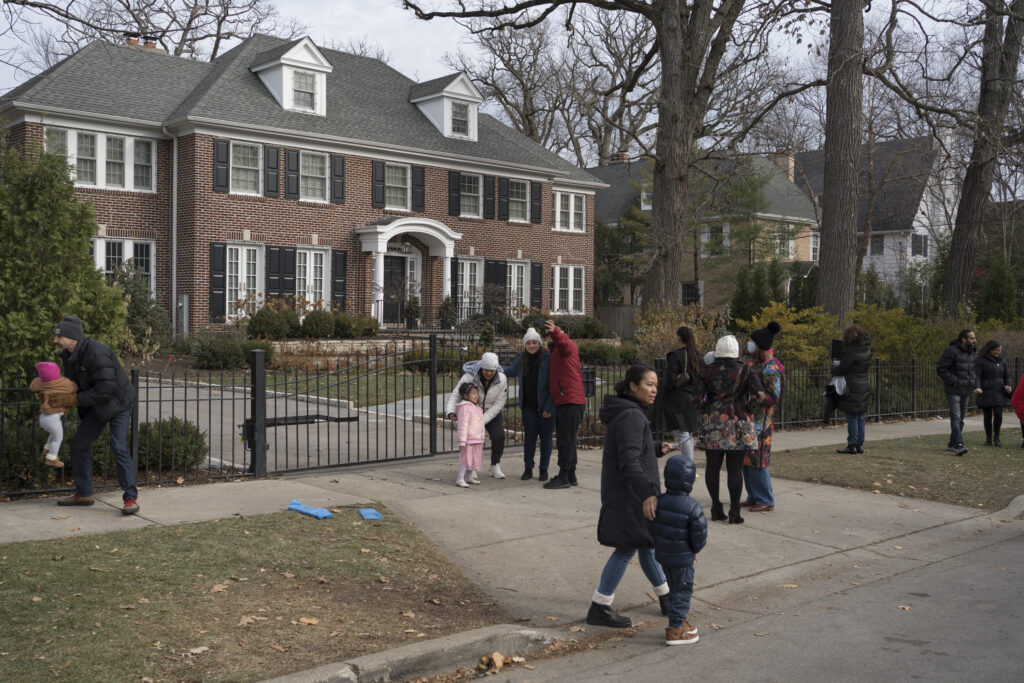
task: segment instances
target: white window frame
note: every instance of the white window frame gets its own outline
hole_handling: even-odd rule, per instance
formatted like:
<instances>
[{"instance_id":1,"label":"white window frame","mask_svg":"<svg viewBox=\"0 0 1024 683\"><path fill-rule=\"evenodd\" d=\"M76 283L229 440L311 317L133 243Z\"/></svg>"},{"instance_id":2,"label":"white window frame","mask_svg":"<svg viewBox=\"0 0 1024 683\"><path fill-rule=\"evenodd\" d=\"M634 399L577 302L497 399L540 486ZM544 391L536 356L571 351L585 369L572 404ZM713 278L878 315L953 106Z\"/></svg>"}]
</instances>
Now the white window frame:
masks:
<instances>
[{"instance_id":1,"label":"white window frame","mask_svg":"<svg viewBox=\"0 0 1024 683\"><path fill-rule=\"evenodd\" d=\"M928 249L929 235L922 233L912 233L911 238L911 256L914 257L928 259Z\"/></svg>"},{"instance_id":2,"label":"white window frame","mask_svg":"<svg viewBox=\"0 0 1024 683\"><path fill-rule=\"evenodd\" d=\"M507 309L510 314L515 314L530 306L531 279L531 262L524 260L507 260L506 265L506 301ZM516 282L521 277L521 284Z\"/></svg>"},{"instance_id":3,"label":"white window frame","mask_svg":"<svg viewBox=\"0 0 1024 683\"><path fill-rule=\"evenodd\" d=\"M885 234L873 234L872 235L869 241L868 250L868 255L872 257L880 257L885 255ZM878 244L878 251L875 250L876 240Z\"/></svg>"},{"instance_id":4,"label":"white window frame","mask_svg":"<svg viewBox=\"0 0 1024 683\"><path fill-rule=\"evenodd\" d=\"M583 194L558 191L553 193L553 199L554 231L586 233L586 198ZM566 213L567 224L563 221L562 212Z\"/></svg>"},{"instance_id":5,"label":"white window frame","mask_svg":"<svg viewBox=\"0 0 1024 683\"><path fill-rule=\"evenodd\" d=\"M795 250L793 225L776 225L775 232L775 251L777 256L784 259L793 259Z\"/></svg>"},{"instance_id":6,"label":"white window frame","mask_svg":"<svg viewBox=\"0 0 1024 683\"><path fill-rule=\"evenodd\" d=\"M151 294L155 296L156 288L155 266L157 261L157 250L155 241L124 238L94 237L91 241L93 261L96 268L110 277L113 271L107 267L107 256L108 244L119 243L122 249L121 264L136 257L136 245L147 245L150 251L148 268L143 269L147 277Z\"/></svg>"},{"instance_id":7,"label":"white window frame","mask_svg":"<svg viewBox=\"0 0 1024 683\"><path fill-rule=\"evenodd\" d=\"M319 309L330 310L330 285L331 281L330 264L330 254L329 250L310 247L297 247L296 252L296 279L295 290L296 302L306 302L299 308L303 312Z\"/></svg>"},{"instance_id":8,"label":"white window frame","mask_svg":"<svg viewBox=\"0 0 1024 683\"><path fill-rule=\"evenodd\" d=\"M520 222L529 223L531 218L530 211L531 200L530 193L530 181L519 179L509 179L508 184L509 221L514 222ZM512 192L514 184L523 188L523 198L513 200ZM517 217L513 215L513 202L521 203L523 207L523 217Z\"/></svg>"},{"instance_id":9,"label":"white window frame","mask_svg":"<svg viewBox=\"0 0 1024 683\"><path fill-rule=\"evenodd\" d=\"M249 196L261 196L263 188L263 149L261 144L241 141L231 141L229 152L229 192L233 194ZM256 190L235 189L236 170L235 157L234 155L236 147L246 147L255 149L256 165L255 169L256 173ZM238 170L253 171L253 167L241 166L237 166Z\"/></svg>"},{"instance_id":10,"label":"white window frame","mask_svg":"<svg viewBox=\"0 0 1024 683\"><path fill-rule=\"evenodd\" d=\"M483 182L482 175L469 173L461 173L459 183L460 211L460 217L473 218L478 218L482 217L483 202ZM476 179L476 194L464 191L464 183L471 178ZM477 208L476 212L470 212L466 210L466 199L473 196L476 200Z\"/></svg>"},{"instance_id":11,"label":"white window frame","mask_svg":"<svg viewBox=\"0 0 1024 683\"><path fill-rule=\"evenodd\" d=\"M646 189L642 191L640 197L640 207L641 211L650 211L653 209L652 192Z\"/></svg>"},{"instance_id":12,"label":"white window frame","mask_svg":"<svg viewBox=\"0 0 1024 683\"><path fill-rule=\"evenodd\" d=\"M104 171L104 182L108 188L112 188L123 189L127 182L127 168L125 162L125 158L127 155L127 142L124 136L114 135L105 135L105 143L107 152L105 156ZM120 184L111 183L110 176L112 165L120 165L121 180ZM111 158L112 140L121 142L121 158L116 160Z\"/></svg>"},{"instance_id":13,"label":"white window frame","mask_svg":"<svg viewBox=\"0 0 1024 683\"><path fill-rule=\"evenodd\" d=\"M295 69L292 74L292 100L293 106L297 111L312 112L317 112L318 88L318 81L317 74L312 72ZM300 77L308 77L311 81L311 90L299 90L298 83ZM309 105L299 103L298 98L298 93L309 94L312 96L312 103Z\"/></svg>"},{"instance_id":14,"label":"white window frame","mask_svg":"<svg viewBox=\"0 0 1024 683\"><path fill-rule=\"evenodd\" d=\"M390 163L385 163L385 209L409 211L411 204L411 166L406 164ZM389 183L389 169L404 169L405 181L404 186ZM389 196L388 188L397 188L402 187L404 194L404 203L400 205L392 203Z\"/></svg>"},{"instance_id":15,"label":"white window frame","mask_svg":"<svg viewBox=\"0 0 1024 683\"><path fill-rule=\"evenodd\" d=\"M473 314L483 312L483 287L484 261L480 259L458 257L457 280L455 284L458 297L459 312L461 317L466 317Z\"/></svg>"},{"instance_id":16,"label":"white window frame","mask_svg":"<svg viewBox=\"0 0 1024 683\"><path fill-rule=\"evenodd\" d=\"M157 146L154 139L115 132L107 132L52 126L45 126L44 131L44 143L48 152L60 154L66 157L75 186L83 188L134 192L152 194L156 193ZM120 186L107 184L106 179L107 155L107 141L110 137L124 140L123 164L124 168L124 183ZM78 134L93 136L95 143L95 157L81 157L95 162L95 182L81 182L78 178ZM150 144L150 178L148 187L135 186L135 141L144 141ZM55 148L62 143L63 151Z\"/></svg>"},{"instance_id":17,"label":"white window frame","mask_svg":"<svg viewBox=\"0 0 1024 683\"><path fill-rule=\"evenodd\" d=\"M452 100L450 110L450 132L453 137L467 138L471 136L472 130L472 125L471 104L467 102ZM465 107L465 119L457 119L455 111L457 107ZM465 120L465 131L456 131L456 120Z\"/></svg>"},{"instance_id":18,"label":"white window frame","mask_svg":"<svg viewBox=\"0 0 1024 683\"><path fill-rule=\"evenodd\" d=\"M329 173L329 166L330 162L327 153L314 152L302 150L300 151L299 170L299 191L301 200L322 203L327 203L328 199L327 194L330 182ZM317 176L304 173L304 164L305 160L313 157L318 157L322 159L323 163L323 192L319 195L305 195L303 178L316 178Z\"/></svg>"},{"instance_id":19,"label":"white window frame","mask_svg":"<svg viewBox=\"0 0 1024 683\"><path fill-rule=\"evenodd\" d=\"M75 158L75 184L90 187L100 187L100 169L106 165L101 161L99 145L101 137L98 133L87 131L76 131L75 140L76 153ZM92 181L82 181L82 168L83 162L92 162ZM83 138L92 138L92 156L85 156L83 150ZM105 136L103 136L104 143L105 145Z\"/></svg>"},{"instance_id":20,"label":"white window frame","mask_svg":"<svg viewBox=\"0 0 1024 683\"><path fill-rule=\"evenodd\" d=\"M816 232L812 232L810 236L810 258L811 262L818 262L820 259L820 233Z\"/></svg>"},{"instance_id":21,"label":"white window frame","mask_svg":"<svg viewBox=\"0 0 1024 683\"><path fill-rule=\"evenodd\" d=\"M554 314L573 315L586 315L586 280L585 265L552 264L552 271L550 312ZM566 280L564 288L561 277L564 273ZM578 283L580 287L576 287Z\"/></svg>"},{"instance_id":22,"label":"white window frame","mask_svg":"<svg viewBox=\"0 0 1024 683\"><path fill-rule=\"evenodd\" d=\"M260 296L264 289L264 266L263 245L251 243L228 243L226 251L225 288L225 311L228 318L232 319L254 313L261 305ZM252 294L250 302L251 310L238 310L234 304ZM232 272L233 262L236 267L236 272Z\"/></svg>"},{"instance_id":23,"label":"white window frame","mask_svg":"<svg viewBox=\"0 0 1024 683\"><path fill-rule=\"evenodd\" d=\"M155 141L138 138L131 139L132 155L132 181L135 191L154 191L155 151ZM138 152L138 145L145 144L149 150L149 156L147 164L140 163L141 156ZM146 185L141 185L137 182L139 177L138 172L140 168L148 168ZM129 167L126 160L126 168ZM126 149L128 144L126 139Z\"/></svg>"},{"instance_id":24,"label":"white window frame","mask_svg":"<svg viewBox=\"0 0 1024 683\"><path fill-rule=\"evenodd\" d=\"M726 222L721 223L705 224L701 226L701 256L704 258L727 256L730 250L730 224ZM716 250L713 254L711 250L711 237L713 228L716 235L721 234L722 240L720 247L721 251ZM718 228L721 229L719 233Z\"/></svg>"}]
</instances>

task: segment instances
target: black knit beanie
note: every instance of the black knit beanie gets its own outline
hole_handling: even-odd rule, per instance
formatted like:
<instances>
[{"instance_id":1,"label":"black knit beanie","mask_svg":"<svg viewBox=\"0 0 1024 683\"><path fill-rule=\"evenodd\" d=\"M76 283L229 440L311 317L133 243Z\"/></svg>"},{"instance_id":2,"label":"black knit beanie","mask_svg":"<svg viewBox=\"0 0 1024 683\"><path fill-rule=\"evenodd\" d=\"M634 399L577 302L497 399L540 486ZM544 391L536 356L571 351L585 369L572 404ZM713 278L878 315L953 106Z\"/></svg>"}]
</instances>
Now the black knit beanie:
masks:
<instances>
[{"instance_id":1,"label":"black knit beanie","mask_svg":"<svg viewBox=\"0 0 1024 683\"><path fill-rule=\"evenodd\" d=\"M770 321L765 328L756 330L750 334L751 341L754 341L758 348L764 351L772 349L774 336L780 332L781 328L779 324L775 321Z\"/></svg>"}]
</instances>

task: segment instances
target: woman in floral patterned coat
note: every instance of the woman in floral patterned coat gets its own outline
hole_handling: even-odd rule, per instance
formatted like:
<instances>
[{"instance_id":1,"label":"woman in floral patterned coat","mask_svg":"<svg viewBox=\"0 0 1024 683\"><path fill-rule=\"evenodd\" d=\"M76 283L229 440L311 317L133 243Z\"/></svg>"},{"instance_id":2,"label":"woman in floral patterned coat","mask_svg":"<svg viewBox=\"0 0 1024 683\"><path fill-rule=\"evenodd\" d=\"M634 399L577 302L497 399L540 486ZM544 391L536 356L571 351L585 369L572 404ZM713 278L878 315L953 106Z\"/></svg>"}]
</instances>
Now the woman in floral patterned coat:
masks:
<instances>
[{"instance_id":1,"label":"woman in floral patterned coat","mask_svg":"<svg viewBox=\"0 0 1024 683\"><path fill-rule=\"evenodd\" d=\"M702 395L703 401L697 447L706 451L705 481L712 501L711 516L712 521L727 520L719 496L719 478L723 459L727 469L727 484L730 500L729 523L740 524L744 521L740 514L740 500L743 489L742 468L745 452L758 450L757 437L750 408L751 397L763 393L759 379L739 357L739 343L733 335L726 335L717 341L714 361L708 365L702 378Z\"/></svg>"},{"instance_id":2,"label":"woman in floral patterned coat","mask_svg":"<svg viewBox=\"0 0 1024 683\"><path fill-rule=\"evenodd\" d=\"M751 357L749 363L752 372L760 379L764 393L763 398L753 409L754 426L758 437L758 449L746 452L743 465L743 478L748 499L742 504L752 512L771 512L774 508L774 499L769 470L772 434L774 430L774 415L784 382L784 365L773 355L773 338L781 329L777 322L771 320L766 327L752 332L747 349Z\"/></svg>"}]
</instances>

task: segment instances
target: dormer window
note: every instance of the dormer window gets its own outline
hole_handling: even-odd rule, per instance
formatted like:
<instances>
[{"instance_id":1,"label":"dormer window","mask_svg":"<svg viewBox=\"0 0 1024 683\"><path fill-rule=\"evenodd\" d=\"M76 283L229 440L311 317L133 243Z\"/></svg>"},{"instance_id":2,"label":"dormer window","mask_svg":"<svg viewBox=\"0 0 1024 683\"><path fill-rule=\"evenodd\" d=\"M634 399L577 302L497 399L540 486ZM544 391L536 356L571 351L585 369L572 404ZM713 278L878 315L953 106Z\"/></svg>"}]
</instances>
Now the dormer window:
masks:
<instances>
[{"instance_id":1,"label":"dormer window","mask_svg":"<svg viewBox=\"0 0 1024 683\"><path fill-rule=\"evenodd\" d=\"M468 136L470 131L470 123L469 104L462 102L453 102L451 112L451 126L453 135Z\"/></svg>"},{"instance_id":2,"label":"dormer window","mask_svg":"<svg viewBox=\"0 0 1024 683\"><path fill-rule=\"evenodd\" d=\"M478 108L483 99L472 81L463 73L457 73L412 86L410 93L410 102L415 103L424 116L446 137L474 141L478 140Z\"/></svg>"},{"instance_id":3,"label":"dormer window","mask_svg":"<svg viewBox=\"0 0 1024 683\"><path fill-rule=\"evenodd\" d=\"M315 74L295 70L293 78L293 103L295 108L304 110L315 111L316 93L316 78Z\"/></svg>"}]
</instances>

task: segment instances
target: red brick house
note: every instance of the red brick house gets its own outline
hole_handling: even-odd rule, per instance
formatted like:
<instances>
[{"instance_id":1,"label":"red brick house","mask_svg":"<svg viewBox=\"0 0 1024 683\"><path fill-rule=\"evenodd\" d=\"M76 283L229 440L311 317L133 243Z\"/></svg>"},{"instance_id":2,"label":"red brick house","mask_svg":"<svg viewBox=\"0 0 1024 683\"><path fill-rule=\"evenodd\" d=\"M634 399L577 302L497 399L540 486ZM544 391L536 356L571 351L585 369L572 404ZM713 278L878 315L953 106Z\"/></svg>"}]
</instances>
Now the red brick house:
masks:
<instances>
[{"instance_id":1,"label":"red brick house","mask_svg":"<svg viewBox=\"0 0 1024 683\"><path fill-rule=\"evenodd\" d=\"M478 110L482 97L464 73L417 84L378 60L318 48L308 37L290 42L258 34L208 64L174 57L148 46L95 43L0 97L0 114L13 144L43 146L67 155L78 195L94 204L99 225L92 249L97 267L110 272L130 257L147 273L159 302L171 311L176 330L187 332L222 325L241 309L275 297L294 297L307 305L370 314L387 324L400 322L403 298L418 293L426 321L433 321L445 296L451 296L463 315L481 311L488 291L509 310L532 306L566 314L591 314L593 301L593 199L602 182Z\"/></svg>"}]
</instances>

